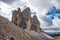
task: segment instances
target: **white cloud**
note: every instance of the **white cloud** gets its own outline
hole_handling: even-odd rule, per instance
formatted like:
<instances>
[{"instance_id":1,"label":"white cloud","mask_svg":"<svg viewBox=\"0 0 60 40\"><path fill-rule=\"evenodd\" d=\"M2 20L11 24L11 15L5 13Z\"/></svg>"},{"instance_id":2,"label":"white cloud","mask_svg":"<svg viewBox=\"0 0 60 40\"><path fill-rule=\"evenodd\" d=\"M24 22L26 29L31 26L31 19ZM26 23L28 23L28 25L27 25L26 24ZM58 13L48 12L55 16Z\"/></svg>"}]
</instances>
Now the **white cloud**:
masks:
<instances>
[{"instance_id":1,"label":"white cloud","mask_svg":"<svg viewBox=\"0 0 60 40\"><path fill-rule=\"evenodd\" d=\"M42 25L40 25L42 29L44 28L48 28L52 26L53 24L53 23L50 17L45 16L41 16L40 19L40 24Z\"/></svg>"},{"instance_id":2,"label":"white cloud","mask_svg":"<svg viewBox=\"0 0 60 40\"><path fill-rule=\"evenodd\" d=\"M9 14L9 12L11 8L14 8L14 9L18 7L20 7L21 9L24 10L25 7L25 5L26 7L30 7L31 8L31 10L33 10L36 11L37 14L36 14L41 24L41 27L46 27L47 29L48 25L50 25L52 23L53 24L52 26L54 27L60 25L60 23L59 23L60 21L59 21L55 19L52 21L52 20L50 20L50 18L45 18L46 16L45 15L46 15L47 12L49 11L47 9L50 8L51 6L53 6L53 5L56 6L56 8L58 8L59 9L60 8L60 5L59 4L60 4L60 1L59 0L18 0L18 1L15 1L10 6L9 5L6 5L4 8L2 5L0 7L2 6L3 8L2 8L3 10L2 10L3 14L0 15L3 15L4 17L8 17L9 20L11 20L11 18L10 17L11 17L11 14ZM4 16L4 13L7 13L7 15L5 14L5 16ZM51 21L51 23L48 20L50 20ZM4 5L6 4L4 3ZM44 18L42 19L42 17ZM46 22L45 20L47 20ZM55 22L57 22L56 24ZM51 27L51 26L48 26ZM10 7L11 6L11 8ZM4 12L3 11L4 11ZM9 16L10 15L10 16ZM45 17L44 16L45 16ZM48 21L48 22L47 22Z\"/></svg>"},{"instance_id":3,"label":"white cloud","mask_svg":"<svg viewBox=\"0 0 60 40\"><path fill-rule=\"evenodd\" d=\"M10 5L14 2L18 0L0 0L1 1Z\"/></svg>"},{"instance_id":4,"label":"white cloud","mask_svg":"<svg viewBox=\"0 0 60 40\"><path fill-rule=\"evenodd\" d=\"M3 2L0 2L0 9L1 7L0 11L0 15L8 19L9 20L11 20L11 14L12 16L11 11L13 8L12 7L8 5Z\"/></svg>"},{"instance_id":5,"label":"white cloud","mask_svg":"<svg viewBox=\"0 0 60 40\"><path fill-rule=\"evenodd\" d=\"M60 28L60 19L58 19L57 15L53 21L53 23L56 27Z\"/></svg>"},{"instance_id":6,"label":"white cloud","mask_svg":"<svg viewBox=\"0 0 60 40\"><path fill-rule=\"evenodd\" d=\"M55 5L57 9L60 9L60 0L52 0L51 3L52 1L53 5Z\"/></svg>"}]
</instances>

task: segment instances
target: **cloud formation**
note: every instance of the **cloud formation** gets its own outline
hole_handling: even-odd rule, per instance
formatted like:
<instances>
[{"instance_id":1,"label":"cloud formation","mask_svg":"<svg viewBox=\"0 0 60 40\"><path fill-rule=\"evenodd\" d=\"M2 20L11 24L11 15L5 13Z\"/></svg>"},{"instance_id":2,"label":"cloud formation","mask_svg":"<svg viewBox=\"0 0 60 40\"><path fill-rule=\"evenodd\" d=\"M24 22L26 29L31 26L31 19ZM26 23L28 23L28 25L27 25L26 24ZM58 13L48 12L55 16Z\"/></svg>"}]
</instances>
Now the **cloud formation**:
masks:
<instances>
[{"instance_id":1,"label":"cloud formation","mask_svg":"<svg viewBox=\"0 0 60 40\"><path fill-rule=\"evenodd\" d=\"M5 2L6 4L12 4L10 6L12 6L12 8L17 8L17 7L21 7L21 9L24 9L25 7L30 7L31 8L31 10L35 10L37 14L36 14L40 22L41 22L41 25L43 25L43 27L45 26L46 27L47 26L55 25L55 23L56 21L53 22L50 18L47 18L46 14L49 10L48 9L53 6L55 6L56 8L58 8L58 9L60 8L60 0L33 0L31 1L31 0L18 0L17 2L16 0L1 0L2 2ZM57 19L57 24L59 24ZM40 20L41 19L41 20ZM43 21L43 22L42 21ZM44 24L44 25L43 24ZM46 26L45 26L46 25Z\"/></svg>"},{"instance_id":2,"label":"cloud formation","mask_svg":"<svg viewBox=\"0 0 60 40\"><path fill-rule=\"evenodd\" d=\"M57 9L60 9L60 0L53 0L51 1L53 5L55 5Z\"/></svg>"},{"instance_id":3,"label":"cloud formation","mask_svg":"<svg viewBox=\"0 0 60 40\"><path fill-rule=\"evenodd\" d=\"M44 16L40 17L42 21L44 21L45 22L47 26L49 26L53 25L53 23L50 17L49 17Z\"/></svg>"},{"instance_id":4,"label":"cloud formation","mask_svg":"<svg viewBox=\"0 0 60 40\"><path fill-rule=\"evenodd\" d=\"M4 2L8 4L12 4L14 2L18 0L0 0L0 1Z\"/></svg>"}]
</instances>

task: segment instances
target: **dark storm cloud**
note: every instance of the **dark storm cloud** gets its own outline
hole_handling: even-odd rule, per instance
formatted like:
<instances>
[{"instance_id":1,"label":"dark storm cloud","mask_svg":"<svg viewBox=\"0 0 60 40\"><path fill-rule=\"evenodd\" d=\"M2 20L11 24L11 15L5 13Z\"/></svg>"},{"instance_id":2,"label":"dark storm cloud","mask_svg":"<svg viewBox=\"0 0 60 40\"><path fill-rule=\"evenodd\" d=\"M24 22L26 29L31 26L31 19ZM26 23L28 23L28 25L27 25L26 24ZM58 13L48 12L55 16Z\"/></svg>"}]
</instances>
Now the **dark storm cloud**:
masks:
<instances>
[{"instance_id":1,"label":"dark storm cloud","mask_svg":"<svg viewBox=\"0 0 60 40\"><path fill-rule=\"evenodd\" d=\"M8 3L6 4L11 4L17 0L0 0L3 2Z\"/></svg>"}]
</instances>

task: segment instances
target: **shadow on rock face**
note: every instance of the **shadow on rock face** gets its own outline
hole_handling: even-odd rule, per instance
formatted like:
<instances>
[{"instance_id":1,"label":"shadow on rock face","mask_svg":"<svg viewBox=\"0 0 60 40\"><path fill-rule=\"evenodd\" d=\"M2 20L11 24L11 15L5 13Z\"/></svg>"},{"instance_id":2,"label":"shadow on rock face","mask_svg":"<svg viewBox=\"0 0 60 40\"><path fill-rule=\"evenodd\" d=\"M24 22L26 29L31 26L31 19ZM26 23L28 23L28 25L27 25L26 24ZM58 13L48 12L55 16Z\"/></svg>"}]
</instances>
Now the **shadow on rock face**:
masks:
<instances>
[{"instance_id":1,"label":"shadow on rock face","mask_svg":"<svg viewBox=\"0 0 60 40\"><path fill-rule=\"evenodd\" d=\"M43 34L42 35L42 31L40 34L34 31L26 31L28 30L25 31L14 24L9 21L5 18L1 16L0 17L0 40L8 40L6 39L11 40L56 40L54 39L49 38ZM34 34L35 34L35 35L34 36Z\"/></svg>"}]
</instances>

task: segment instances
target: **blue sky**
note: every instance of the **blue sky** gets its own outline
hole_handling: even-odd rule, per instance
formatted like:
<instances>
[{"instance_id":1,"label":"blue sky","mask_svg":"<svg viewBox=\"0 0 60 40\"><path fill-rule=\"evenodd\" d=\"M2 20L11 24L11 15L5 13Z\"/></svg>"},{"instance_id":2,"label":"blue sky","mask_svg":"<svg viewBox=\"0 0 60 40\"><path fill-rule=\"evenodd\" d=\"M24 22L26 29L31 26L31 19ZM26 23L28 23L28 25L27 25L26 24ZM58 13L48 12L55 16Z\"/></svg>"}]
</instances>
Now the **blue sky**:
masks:
<instances>
[{"instance_id":1,"label":"blue sky","mask_svg":"<svg viewBox=\"0 0 60 40\"><path fill-rule=\"evenodd\" d=\"M50 18L54 20L54 16L55 16L59 17L57 18L60 19L60 9L56 9L56 7L54 5L53 8L52 6L46 15L49 15L47 16L51 15L53 15L49 17L52 17Z\"/></svg>"},{"instance_id":2,"label":"blue sky","mask_svg":"<svg viewBox=\"0 0 60 40\"><path fill-rule=\"evenodd\" d=\"M60 28L60 0L31 0L33 1L29 0L12 0L14 1L10 0L0 0L0 15L4 16L5 17L9 20L11 21L12 13L11 15L12 10L16 10L15 9L17 10L18 7L20 7L22 11L27 7L30 7L32 13L35 13L37 15L38 19L39 20L41 25L40 24L41 28L45 29L46 28Z\"/></svg>"}]
</instances>

